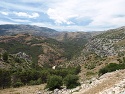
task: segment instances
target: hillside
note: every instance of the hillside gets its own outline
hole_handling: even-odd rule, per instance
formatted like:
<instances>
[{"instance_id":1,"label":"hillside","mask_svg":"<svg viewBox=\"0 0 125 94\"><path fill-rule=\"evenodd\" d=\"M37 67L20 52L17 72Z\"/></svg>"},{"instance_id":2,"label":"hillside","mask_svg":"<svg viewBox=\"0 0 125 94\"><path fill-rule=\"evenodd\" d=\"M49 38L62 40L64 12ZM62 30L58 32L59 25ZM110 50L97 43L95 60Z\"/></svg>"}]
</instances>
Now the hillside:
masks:
<instances>
[{"instance_id":1,"label":"hillside","mask_svg":"<svg viewBox=\"0 0 125 94\"><path fill-rule=\"evenodd\" d=\"M125 37L125 28L123 27L120 28L109 30L106 32L98 35L92 38L88 44L86 46L87 50L93 52L102 57L107 56L114 56L123 55L124 53L125 43L124 45Z\"/></svg>"},{"instance_id":2,"label":"hillside","mask_svg":"<svg viewBox=\"0 0 125 94\"><path fill-rule=\"evenodd\" d=\"M79 63L82 67L82 71L80 75L81 76L81 80L89 79L94 76L97 76L98 74L99 69L103 68L105 66L110 63L115 63L120 64L118 63L124 62L125 54L125 43L124 45L125 41L125 28L123 27L119 27L121 28L113 29L109 30L97 35L92 37L93 38L90 38L88 42L84 47L79 56L79 57L72 59L69 63L73 65L77 63Z\"/></svg>"},{"instance_id":3,"label":"hillside","mask_svg":"<svg viewBox=\"0 0 125 94\"><path fill-rule=\"evenodd\" d=\"M0 25L0 35L14 35L14 33L16 37L16 34L26 34L26 33L31 35L34 36L43 37L47 39L46 41L53 45L54 42L54 45L58 45L59 43L59 48L62 48L64 50L64 54L63 55L69 60L75 56L78 56L81 51L86 43L87 43L88 39L92 37L90 36L93 36L93 33L85 32L58 32L55 30L45 27L41 27L29 25L11 25L7 24L9 25ZM5 40L3 39L1 38L1 40ZM34 39L33 41L35 42ZM37 40L36 42L38 42Z\"/></svg>"},{"instance_id":4,"label":"hillside","mask_svg":"<svg viewBox=\"0 0 125 94\"><path fill-rule=\"evenodd\" d=\"M125 70L119 70L114 72L108 73L107 73L98 78L93 78L89 80L88 80L81 84L82 85L76 88L71 90L67 89L65 91L65 89L61 91L62 90L58 91L59 93L60 94L70 94L72 91L72 94L125 94L123 93L125 90L124 86L125 80L124 76L125 74ZM16 93L23 94L30 94L34 93L35 94L39 92L41 92L45 94L50 93L44 90L45 85L41 84L41 85L30 86L26 86L17 88L12 88L1 90L0 89L0 94L11 94L9 93L16 94ZM51 93L53 94L52 91ZM61 92L63 93L60 93Z\"/></svg>"},{"instance_id":5,"label":"hillside","mask_svg":"<svg viewBox=\"0 0 125 94\"><path fill-rule=\"evenodd\" d=\"M50 64L51 66L55 64L59 63L66 60L66 59L63 55L63 49L59 48L60 47L56 44L62 45L58 41L45 38L41 37L37 37L27 34L17 34L19 35L9 36L1 36L0 39L0 48L4 49L5 50L9 53L11 54L15 54L20 52L24 52L25 53L31 57L33 62L34 62L36 65L38 61L38 65L42 66L46 61L46 64Z\"/></svg>"},{"instance_id":6,"label":"hillside","mask_svg":"<svg viewBox=\"0 0 125 94\"><path fill-rule=\"evenodd\" d=\"M61 65L61 62L64 66L66 61L73 59L71 58L75 57L73 56L78 57L79 54L83 47L87 42L88 41L87 38L83 38L68 40L64 42L64 41L61 42L51 38L48 38L39 36L35 36L28 34L15 34L17 35L7 36L0 36L0 48L4 49L5 50L10 54L15 54L20 52L24 53L23 52L30 56L33 62L36 64L37 64L37 61L39 66L43 66L44 65L49 67L50 66L59 65L57 64Z\"/></svg>"},{"instance_id":7,"label":"hillside","mask_svg":"<svg viewBox=\"0 0 125 94\"><path fill-rule=\"evenodd\" d=\"M29 69L33 68L33 63L30 57L30 56L23 52L24 53L21 52L13 54L8 54L5 50L1 49L0 50L0 69L11 70L16 71L18 69L23 69L21 70L25 69Z\"/></svg>"},{"instance_id":8,"label":"hillside","mask_svg":"<svg viewBox=\"0 0 125 94\"><path fill-rule=\"evenodd\" d=\"M65 77L68 75L77 75L79 72L79 75L81 84L87 80L91 81L90 79L94 78L103 77L102 75L108 72L111 72L120 69L124 69L125 61L125 27L120 27L122 28L112 29L107 31L101 32L103 33L96 32L96 34L88 32L60 32L54 31L53 35L49 35L45 36L47 35L43 33L40 33L44 35L36 35L36 31L33 30L34 33L25 32L20 33L19 31L16 35L16 33L12 33L12 35L8 35L9 33L2 36L0 36L0 69L10 70L12 75L10 76L16 78L16 81L18 85L18 80L24 84L22 85L39 84L40 82L45 83L47 83L47 79L48 81L50 74L51 76L58 75L56 76L61 76L62 81L64 81ZM102 92L109 92L107 91L111 88L112 89L115 84L123 79L123 75L118 72L117 74L121 75L121 79L117 79L117 75L112 74L105 79L105 83L109 83L109 86L105 85L104 87L101 83L96 83L101 87L95 87L91 88L94 82L91 84L86 84L90 88L86 89L86 87L81 89L79 94L81 94L81 92L88 92L84 94L88 94L90 91L94 92L98 92L98 90ZM9 54L6 62L3 58L5 53ZM24 74L29 80L24 81L23 76ZM111 81L110 77L114 76L114 82ZM57 69L52 71L52 67ZM27 30L29 30L29 26L27 27L26 25ZM21 28L23 27L19 28L19 30L24 30ZM16 27L12 29L14 30L18 27ZM96 82L102 81L97 79L95 80L99 80ZM44 81L42 81L38 79L42 79ZM28 74L30 76L27 76L27 72ZM107 81L109 81L110 79L111 83ZM109 89L104 89L108 87ZM18 70L17 72L14 70ZM97 93L93 93L91 94L95 94ZM27 77L32 76L29 78ZM82 90L85 89L86 91ZM48 33L51 34L51 32Z\"/></svg>"},{"instance_id":9,"label":"hillside","mask_svg":"<svg viewBox=\"0 0 125 94\"><path fill-rule=\"evenodd\" d=\"M47 37L55 34L56 32L57 34L57 31L53 29L45 27L41 27L30 25L18 25L14 24L16 25L6 24L8 25L4 24L6 25L0 25L0 35L10 35L22 33L28 33L33 35L42 36L46 36Z\"/></svg>"},{"instance_id":10,"label":"hillside","mask_svg":"<svg viewBox=\"0 0 125 94\"><path fill-rule=\"evenodd\" d=\"M87 39L91 38L92 34L93 33L86 32L80 31L82 32L60 32L55 36L51 38L53 38L59 41L67 41L75 39L76 40L83 39Z\"/></svg>"},{"instance_id":11,"label":"hillside","mask_svg":"<svg viewBox=\"0 0 125 94\"><path fill-rule=\"evenodd\" d=\"M125 70L117 70L117 71L110 73L105 74L102 76L98 78L94 78L90 80L89 79L87 83L87 80L85 84L84 82L81 86L81 89L77 92L72 93L75 94L125 94L123 93L125 90L124 86L125 80L125 76L124 78L125 72ZM92 83L89 83L90 82Z\"/></svg>"}]
</instances>

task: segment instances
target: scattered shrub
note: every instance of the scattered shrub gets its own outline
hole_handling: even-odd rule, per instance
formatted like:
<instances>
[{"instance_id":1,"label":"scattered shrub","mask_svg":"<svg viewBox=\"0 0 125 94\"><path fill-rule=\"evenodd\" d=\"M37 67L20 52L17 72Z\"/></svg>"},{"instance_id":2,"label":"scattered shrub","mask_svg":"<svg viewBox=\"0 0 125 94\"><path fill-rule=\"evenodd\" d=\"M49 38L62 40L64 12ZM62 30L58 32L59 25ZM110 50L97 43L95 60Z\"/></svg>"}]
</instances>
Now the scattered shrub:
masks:
<instances>
[{"instance_id":1,"label":"scattered shrub","mask_svg":"<svg viewBox=\"0 0 125 94\"><path fill-rule=\"evenodd\" d=\"M42 82L41 78L37 79L39 80L31 80L29 83L29 85L40 85Z\"/></svg>"},{"instance_id":2,"label":"scattered shrub","mask_svg":"<svg viewBox=\"0 0 125 94\"><path fill-rule=\"evenodd\" d=\"M19 87L25 85L21 82L17 82L13 84L13 87Z\"/></svg>"},{"instance_id":3,"label":"scattered shrub","mask_svg":"<svg viewBox=\"0 0 125 94\"><path fill-rule=\"evenodd\" d=\"M0 69L0 88L1 86L4 90L5 87L9 87L11 84L11 75L9 71L2 69Z\"/></svg>"},{"instance_id":4,"label":"scattered shrub","mask_svg":"<svg viewBox=\"0 0 125 94\"><path fill-rule=\"evenodd\" d=\"M117 70L121 69L125 69L125 64L121 64L111 63L107 65L103 68L99 70L99 75L102 75L108 72L116 71Z\"/></svg>"},{"instance_id":5,"label":"scattered shrub","mask_svg":"<svg viewBox=\"0 0 125 94\"><path fill-rule=\"evenodd\" d=\"M3 55L3 60L6 61L8 60L8 53L6 51Z\"/></svg>"},{"instance_id":6,"label":"scattered shrub","mask_svg":"<svg viewBox=\"0 0 125 94\"><path fill-rule=\"evenodd\" d=\"M90 76L96 74L94 72L90 71L89 70L86 74L86 76Z\"/></svg>"},{"instance_id":7,"label":"scattered shrub","mask_svg":"<svg viewBox=\"0 0 125 94\"><path fill-rule=\"evenodd\" d=\"M47 88L49 88L49 90L53 90L57 88L60 89L63 84L62 81L62 77L54 75L55 76L50 76L47 82Z\"/></svg>"},{"instance_id":8,"label":"scattered shrub","mask_svg":"<svg viewBox=\"0 0 125 94\"><path fill-rule=\"evenodd\" d=\"M69 74L69 75L66 76L64 80L64 83L68 89L74 88L79 85L81 84L78 82L79 78L78 76Z\"/></svg>"}]
</instances>

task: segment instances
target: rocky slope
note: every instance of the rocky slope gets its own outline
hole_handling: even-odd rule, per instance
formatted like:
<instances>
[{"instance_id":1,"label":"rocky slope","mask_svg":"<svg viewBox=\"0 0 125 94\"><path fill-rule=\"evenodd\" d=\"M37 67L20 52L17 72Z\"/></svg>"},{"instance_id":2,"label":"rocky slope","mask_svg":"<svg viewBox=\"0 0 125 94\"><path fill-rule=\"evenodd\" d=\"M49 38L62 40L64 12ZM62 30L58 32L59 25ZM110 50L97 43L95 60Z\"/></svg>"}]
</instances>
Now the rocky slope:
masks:
<instances>
[{"instance_id":1,"label":"rocky slope","mask_svg":"<svg viewBox=\"0 0 125 94\"><path fill-rule=\"evenodd\" d=\"M80 57L74 58L69 62L69 63L73 65L77 64L78 62L82 67L82 73L80 75L82 80L83 78L83 81L86 77L87 79L92 77L93 76L98 74L99 69L100 69L106 65L110 63L120 63L120 61L124 61L123 59L125 56L125 27L121 27L121 28L114 29L103 32L103 33L92 37L84 47L79 56Z\"/></svg>"},{"instance_id":2,"label":"rocky slope","mask_svg":"<svg viewBox=\"0 0 125 94\"><path fill-rule=\"evenodd\" d=\"M32 68L32 64L33 64L31 59L30 56L23 52L24 53L21 52L13 54L8 54L5 50L1 49L0 50L0 69L12 70L11 69L14 71L18 69L31 69ZM6 57L5 55L6 53Z\"/></svg>"},{"instance_id":3,"label":"rocky slope","mask_svg":"<svg viewBox=\"0 0 125 94\"><path fill-rule=\"evenodd\" d=\"M111 73L107 73L98 78L94 78L90 80L87 81L87 83L82 84L80 90L77 92L72 93L74 94L123 94L123 93L125 90L125 83L124 85L125 81L125 75L124 77L125 73L125 70L118 70L116 71Z\"/></svg>"},{"instance_id":4,"label":"rocky slope","mask_svg":"<svg viewBox=\"0 0 125 94\"><path fill-rule=\"evenodd\" d=\"M89 51L93 52L102 57L107 56L113 56L117 55L116 56L124 54L125 50L124 52L125 44L124 45L125 37L125 27L121 27L121 28L109 30L92 38L86 46L87 51Z\"/></svg>"}]
</instances>

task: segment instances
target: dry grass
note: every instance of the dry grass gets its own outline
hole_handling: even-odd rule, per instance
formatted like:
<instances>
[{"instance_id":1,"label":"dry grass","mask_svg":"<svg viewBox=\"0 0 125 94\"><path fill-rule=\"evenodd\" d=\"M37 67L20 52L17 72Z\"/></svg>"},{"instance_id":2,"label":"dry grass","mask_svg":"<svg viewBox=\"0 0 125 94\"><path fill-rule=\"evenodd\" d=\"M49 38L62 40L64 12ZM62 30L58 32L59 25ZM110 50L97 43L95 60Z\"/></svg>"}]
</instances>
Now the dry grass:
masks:
<instances>
[{"instance_id":1,"label":"dry grass","mask_svg":"<svg viewBox=\"0 0 125 94\"><path fill-rule=\"evenodd\" d=\"M96 85L91 87L89 87L86 89L83 88L80 92L76 92L73 94L99 94L100 91L104 91L104 90L112 87L116 84L123 80L124 79L125 71L125 70L119 70L121 71L117 71L107 74L105 74L103 78L105 80L101 81L99 82L101 83L96 83Z\"/></svg>"},{"instance_id":2,"label":"dry grass","mask_svg":"<svg viewBox=\"0 0 125 94\"><path fill-rule=\"evenodd\" d=\"M46 84L42 85L44 84L40 85L28 86L27 86L16 88L11 88L0 90L0 94L37 94L38 90L39 91L43 92L45 85Z\"/></svg>"}]
</instances>

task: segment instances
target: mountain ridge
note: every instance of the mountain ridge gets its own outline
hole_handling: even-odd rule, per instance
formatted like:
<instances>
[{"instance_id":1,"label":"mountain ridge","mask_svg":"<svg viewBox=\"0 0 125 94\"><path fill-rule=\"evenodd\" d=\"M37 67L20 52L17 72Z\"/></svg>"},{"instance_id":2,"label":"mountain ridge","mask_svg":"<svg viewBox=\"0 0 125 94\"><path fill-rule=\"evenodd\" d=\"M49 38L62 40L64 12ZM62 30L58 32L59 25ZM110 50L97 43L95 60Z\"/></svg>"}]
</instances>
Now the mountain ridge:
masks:
<instances>
[{"instance_id":1,"label":"mountain ridge","mask_svg":"<svg viewBox=\"0 0 125 94\"><path fill-rule=\"evenodd\" d=\"M44 36L42 35L47 36L53 34L58 31L56 31L56 30L45 27L40 27L33 25L19 25L15 24L15 25L8 24L6 25L0 25L0 31L2 32L1 35L9 35L21 33L28 33L33 34L39 36Z\"/></svg>"}]
</instances>

